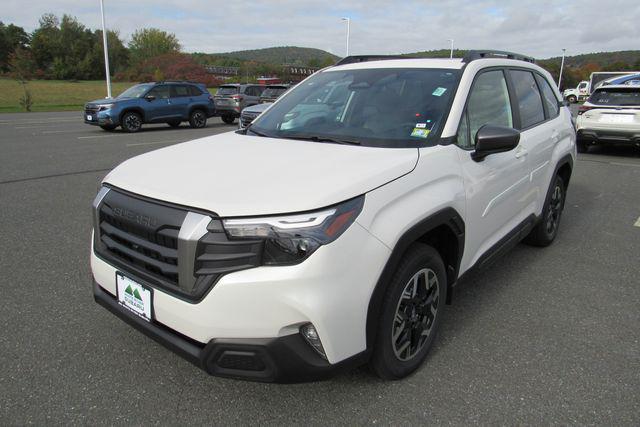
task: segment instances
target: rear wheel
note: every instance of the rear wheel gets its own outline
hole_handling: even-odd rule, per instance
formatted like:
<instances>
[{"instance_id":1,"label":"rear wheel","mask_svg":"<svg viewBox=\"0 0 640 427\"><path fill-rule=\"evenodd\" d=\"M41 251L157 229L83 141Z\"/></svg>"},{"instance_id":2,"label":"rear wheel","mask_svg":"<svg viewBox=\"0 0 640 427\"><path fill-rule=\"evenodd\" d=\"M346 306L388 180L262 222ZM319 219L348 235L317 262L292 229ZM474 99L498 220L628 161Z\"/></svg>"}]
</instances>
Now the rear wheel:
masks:
<instances>
[{"instance_id":1,"label":"rear wheel","mask_svg":"<svg viewBox=\"0 0 640 427\"><path fill-rule=\"evenodd\" d=\"M567 98L567 100L568 102L574 104L572 103L576 103L578 99L577 98L575 95L569 95Z\"/></svg>"},{"instance_id":2,"label":"rear wheel","mask_svg":"<svg viewBox=\"0 0 640 427\"><path fill-rule=\"evenodd\" d=\"M127 112L122 116L121 125L122 129L129 133L133 133L137 132L141 129L142 125L142 119L141 115L135 112Z\"/></svg>"},{"instance_id":3,"label":"rear wheel","mask_svg":"<svg viewBox=\"0 0 640 427\"><path fill-rule=\"evenodd\" d=\"M224 115L221 117L224 123L229 124L233 124L235 120L235 116L231 115Z\"/></svg>"},{"instance_id":4,"label":"rear wheel","mask_svg":"<svg viewBox=\"0 0 640 427\"><path fill-rule=\"evenodd\" d=\"M390 282L383 300L382 315L379 322L376 341L370 365L371 369L383 379L400 379L412 373L422 364L434 342L440 323L447 291L446 274L443 261L437 251L428 245L414 244L408 249Z\"/></svg>"},{"instance_id":5,"label":"rear wheel","mask_svg":"<svg viewBox=\"0 0 640 427\"><path fill-rule=\"evenodd\" d=\"M175 120L177 121L173 121L167 122L168 125L174 128L176 128L180 127L181 121Z\"/></svg>"},{"instance_id":6,"label":"rear wheel","mask_svg":"<svg viewBox=\"0 0 640 427\"><path fill-rule=\"evenodd\" d=\"M553 181L550 191L544 206L541 219L538 223L524 240L525 243L536 246L547 246L551 244L555 238L557 234L564 205L565 200L566 188L562 178L558 174Z\"/></svg>"},{"instance_id":7,"label":"rear wheel","mask_svg":"<svg viewBox=\"0 0 640 427\"><path fill-rule=\"evenodd\" d=\"M190 113L189 120L190 126L193 128L203 128L206 126L207 118L205 113L201 110L195 110Z\"/></svg>"}]
</instances>

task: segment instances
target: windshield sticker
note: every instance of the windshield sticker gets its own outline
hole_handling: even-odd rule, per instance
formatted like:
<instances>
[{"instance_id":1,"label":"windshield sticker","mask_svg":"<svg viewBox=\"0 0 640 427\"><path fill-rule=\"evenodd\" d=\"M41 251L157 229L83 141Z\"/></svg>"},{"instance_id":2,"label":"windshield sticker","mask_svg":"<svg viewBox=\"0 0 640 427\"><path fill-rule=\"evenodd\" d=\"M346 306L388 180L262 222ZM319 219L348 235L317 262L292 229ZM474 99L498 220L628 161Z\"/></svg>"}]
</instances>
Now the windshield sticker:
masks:
<instances>
[{"instance_id":1,"label":"windshield sticker","mask_svg":"<svg viewBox=\"0 0 640 427\"><path fill-rule=\"evenodd\" d=\"M438 97L442 95L446 92L446 88L441 87L437 87L433 92L432 95L437 96L439 96Z\"/></svg>"},{"instance_id":2,"label":"windshield sticker","mask_svg":"<svg viewBox=\"0 0 640 427\"><path fill-rule=\"evenodd\" d=\"M428 137L428 136L431 131L430 129L421 128L415 127L417 128L414 128L411 134L412 137L423 138L423 139Z\"/></svg>"}]
</instances>

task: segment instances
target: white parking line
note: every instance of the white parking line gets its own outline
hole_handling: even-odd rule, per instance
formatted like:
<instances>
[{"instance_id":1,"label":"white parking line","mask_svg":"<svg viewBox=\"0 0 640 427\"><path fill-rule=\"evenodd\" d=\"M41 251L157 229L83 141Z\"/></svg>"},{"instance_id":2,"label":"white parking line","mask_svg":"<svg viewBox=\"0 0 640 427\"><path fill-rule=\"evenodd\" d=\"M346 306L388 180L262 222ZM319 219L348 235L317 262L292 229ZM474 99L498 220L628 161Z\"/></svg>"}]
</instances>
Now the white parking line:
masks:
<instances>
[{"instance_id":1,"label":"white parking line","mask_svg":"<svg viewBox=\"0 0 640 427\"><path fill-rule=\"evenodd\" d=\"M183 140L170 140L166 141L162 141L146 142L138 143L126 144L127 147L139 146L150 145L161 144L170 143L183 142Z\"/></svg>"},{"instance_id":2,"label":"white parking line","mask_svg":"<svg viewBox=\"0 0 640 427\"><path fill-rule=\"evenodd\" d=\"M86 139L105 138L111 138L121 136L123 135L112 134L114 135L101 135L83 136L77 137L77 139Z\"/></svg>"},{"instance_id":3,"label":"white parking line","mask_svg":"<svg viewBox=\"0 0 640 427\"><path fill-rule=\"evenodd\" d=\"M77 122L75 121L81 122L83 118L71 118L49 119L30 119L32 120L27 119L14 121L0 121L0 125L31 125L50 124L54 124L60 122Z\"/></svg>"},{"instance_id":4,"label":"white parking line","mask_svg":"<svg viewBox=\"0 0 640 427\"><path fill-rule=\"evenodd\" d=\"M86 132L86 129L82 129L78 130L54 130L44 131L40 132L43 134L50 134L69 133L77 133Z\"/></svg>"},{"instance_id":5,"label":"white parking line","mask_svg":"<svg viewBox=\"0 0 640 427\"><path fill-rule=\"evenodd\" d=\"M640 227L640 217L638 217L638 218L634 225L636 227Z\"/></svg>"}]
</instances>

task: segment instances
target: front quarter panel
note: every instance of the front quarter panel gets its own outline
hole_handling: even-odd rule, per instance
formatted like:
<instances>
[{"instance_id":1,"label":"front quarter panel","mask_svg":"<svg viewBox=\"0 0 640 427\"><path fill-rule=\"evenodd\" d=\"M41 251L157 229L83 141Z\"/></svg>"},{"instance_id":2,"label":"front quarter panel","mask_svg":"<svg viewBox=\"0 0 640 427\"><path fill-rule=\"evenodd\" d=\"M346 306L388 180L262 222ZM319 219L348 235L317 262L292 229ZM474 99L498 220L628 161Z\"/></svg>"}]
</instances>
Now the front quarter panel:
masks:
<instances>
[{"instance_id":1,"label":"front quarter panel","mask_svg":"<svg viewBox=\"0 0 640 427\"><path fill-rule=\"evenodd\" d=\"M456 149L453 145L418 148L420 158L412 172L368 193L365 200L365 206L357 221L392 250L403 235L411 228L424 219L446 208L453 208L464 220L465 212L465 201L464 186Z\"/></svg>"}]
</instances>

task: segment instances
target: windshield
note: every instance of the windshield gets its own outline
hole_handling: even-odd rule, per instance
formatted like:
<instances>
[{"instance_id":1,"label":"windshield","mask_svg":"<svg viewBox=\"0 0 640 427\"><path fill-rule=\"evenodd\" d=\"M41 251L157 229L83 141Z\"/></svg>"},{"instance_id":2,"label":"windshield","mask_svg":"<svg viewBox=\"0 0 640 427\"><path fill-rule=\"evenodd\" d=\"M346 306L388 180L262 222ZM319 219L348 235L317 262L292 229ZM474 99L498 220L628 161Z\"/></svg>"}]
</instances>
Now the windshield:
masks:
<instances>
[{"instance_id":1,"label":"windshield","mask_svg":"<svg viewBox=\"0 0 640 427\"><path fill-rule=\"evenodd\" d=\"M329 71L318 73L292 89L288 95L275 104L251 126L250 131L263 136L312 140L322 142L339 142L381 147L415 147L426 143L435 138L443 126L452 96L458 81L459 71L435 69L360 69Z\"/></svg>"},{"instance_id":2,"label":"windshield","mask_svg":"<svg viewBox=\"0 0 640 427\"><path fill-rule=\"evenodd\" d=\"M279 87L275 88L267 88L263 91L262 96L265 97L277 97L284 93L287 89L287 88L282 87Z\"/></svg>"},{"instance_id":3,"label":"windshield","mask_svg":"<svg viewBox=\"0 0 640 427\"><path fill-rule=\"evenodd\" d=\"M220 87L219 87L216 93L216 95L231 95L238 94L239 92L239 87L237 86L222 86Z\"/></svg>"},{"instance_id":4,"label":"windshield","mask_svg":"<svg viewBox=\"0 0 640 427\"><path fill-rule=\"evenodd\" d=\"M640 106L640 88L635 88L630 86L629 88L622 88L614 89L610 88L597 90L589 99L589 103L600 105L625 106Z\"/></svg>"},{"instance_id":5,"label":"windshield","mask_svg":"<svg viewBox=\"0 0 640 427\"><path fill-rule=\"evenodd\" d=\"M142 96L155 84L150 83L148 84L139 84L131 87L126 90L116 97L118 98L138 98Z\"/></svg>"}]
</instances>

